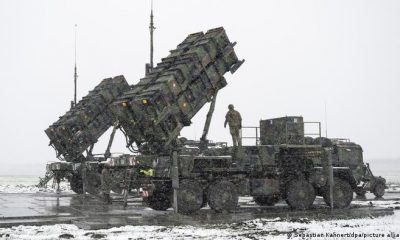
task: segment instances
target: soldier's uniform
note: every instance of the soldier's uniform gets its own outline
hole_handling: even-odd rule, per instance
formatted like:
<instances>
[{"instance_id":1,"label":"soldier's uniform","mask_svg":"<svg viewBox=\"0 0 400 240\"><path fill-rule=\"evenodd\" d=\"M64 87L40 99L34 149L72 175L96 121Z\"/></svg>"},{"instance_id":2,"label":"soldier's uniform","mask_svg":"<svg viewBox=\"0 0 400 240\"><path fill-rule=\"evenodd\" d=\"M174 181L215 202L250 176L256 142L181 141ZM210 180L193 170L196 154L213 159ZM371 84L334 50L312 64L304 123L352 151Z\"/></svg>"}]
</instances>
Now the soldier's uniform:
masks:
<instances>
[{"instance_id":1,"label":"soldier's uniform","mask_svg":"<svg viewBox=\"0 0 400 240\"><path fill-rule=\"evenodd\" d=\"M232 136L233 146L240 146L242 145L241 140L240 133L242 126L242 119L240 114L238 111L234 110L234 107L231 103L228 107L229 111L227 113L225 118L226 118L224 125L225 128L227 123L229 124L230 132Z\"/></svg>"},{"instance_id":2,"label":"soldier's uniform","mask_svg":"<svg viewBox=\"0 0 400 240\"><path fill-rule=\"evenodd\" d=\"M101 186L102 194L104 198L104 201L110 204L111 203L111 199L110 194L112 182L111 177L109 171L106 167L104 167L101 172Z\"/></svg>"}]
</instances>

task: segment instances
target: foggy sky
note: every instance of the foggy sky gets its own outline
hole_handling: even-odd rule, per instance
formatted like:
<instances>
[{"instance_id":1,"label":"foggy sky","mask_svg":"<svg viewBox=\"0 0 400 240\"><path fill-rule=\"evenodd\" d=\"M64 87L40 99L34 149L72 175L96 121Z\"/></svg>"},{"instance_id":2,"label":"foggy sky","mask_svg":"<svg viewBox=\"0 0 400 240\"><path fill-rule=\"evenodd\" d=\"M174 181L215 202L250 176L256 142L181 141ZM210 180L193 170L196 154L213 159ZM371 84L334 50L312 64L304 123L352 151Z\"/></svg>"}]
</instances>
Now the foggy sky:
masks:
<instances>
[{"instance_id":1,"label":"foggy sky","mask_svg":"<svg viewBox=\"0 0 400 240\"><path fill-rule=\"evenodd\" d=\"M229 131L222 127L228 104L232 103L242 115L244 126L257 126L260 119L301 114L306 121L322 121L325 136L325 102L327 107L328 136L349 138L363 146L365 159L373 164L381 159L400 159L399 147L400 123L400 82L400 2L382 0L288 1L176 0L154 0L155 29L155 62L168 55L168 51L176 47L188 34L221 26L225 28L231 41L238 41L235 49L238 56L247 60L234 75L225 74L229 86L220 91L208 139L231 142ZM82 98L103 79L123 74L130 84L136 84L144 74L144 64L149 61L149 19L150 1L51 1L36 1L2 0L0 4L0 70L1 84L0 91L1 109L0 126L1 174L39 175L44 173L46 162L56 160L54 150L47 145L49 141L44 130L66 112L73 97L74 38L74 25L78 24L77 50L78 76L78 99ZM193 120L192 126L184 129L182 135L189 138L200 138L208 104ZM113 147L114 152L127 152L122 134L118 134ZM104 152L109 131L95 148L95 152Z\"/></svg>"}]
</instances>

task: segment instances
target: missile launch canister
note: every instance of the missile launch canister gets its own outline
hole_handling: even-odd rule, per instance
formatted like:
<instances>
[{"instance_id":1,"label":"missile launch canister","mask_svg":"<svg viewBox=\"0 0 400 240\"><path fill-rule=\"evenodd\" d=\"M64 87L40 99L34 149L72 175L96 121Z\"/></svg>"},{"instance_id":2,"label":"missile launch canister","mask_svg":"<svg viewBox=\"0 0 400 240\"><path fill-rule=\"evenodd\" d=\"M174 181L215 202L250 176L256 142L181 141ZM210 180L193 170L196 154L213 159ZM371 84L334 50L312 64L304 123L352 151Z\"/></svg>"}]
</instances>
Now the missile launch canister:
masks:
<instances>
[{"instance_id":1,"label":"missile launch canister","mask_svg":"<svg viewBox=\"0 0 400 240\"><path fill-rule=\"evenodd\" d=\"M238 59L233 48L235 44L230 42L224 29L222 27L209 30L205 34L201 32L191 34L181 43L165 58L145 77L121 96L112 104L111 109L117 117L125 134L129 139L129 144L136 143L139 147L144 145L153 150L168 148L174 139L178 137L182 128L189 125L195 114L208 102L212 99L221 88L225 87L227 83L223 75L229 71L234 72L243 62Z\"/></svg>"}]
</instances>

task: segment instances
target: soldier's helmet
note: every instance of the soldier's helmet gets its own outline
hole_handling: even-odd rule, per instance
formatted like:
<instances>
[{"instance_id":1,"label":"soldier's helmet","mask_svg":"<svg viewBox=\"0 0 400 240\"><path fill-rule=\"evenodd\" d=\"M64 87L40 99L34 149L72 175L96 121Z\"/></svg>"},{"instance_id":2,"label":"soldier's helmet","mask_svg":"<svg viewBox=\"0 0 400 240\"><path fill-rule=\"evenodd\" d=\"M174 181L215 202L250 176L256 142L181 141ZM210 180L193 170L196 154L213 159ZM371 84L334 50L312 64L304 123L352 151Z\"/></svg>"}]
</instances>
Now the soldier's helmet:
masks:
<instances>
[{"instance_id":1,"label":"soldier's helmet","mask_svg":"<svg viewBox=\"0 0 400 240\"><path fill-rule=\"evenodd\" d=\"M234 109L234 105L233 104L229 104L228 107L229 110L233 110Z\"/></svg>"}]
</instances>

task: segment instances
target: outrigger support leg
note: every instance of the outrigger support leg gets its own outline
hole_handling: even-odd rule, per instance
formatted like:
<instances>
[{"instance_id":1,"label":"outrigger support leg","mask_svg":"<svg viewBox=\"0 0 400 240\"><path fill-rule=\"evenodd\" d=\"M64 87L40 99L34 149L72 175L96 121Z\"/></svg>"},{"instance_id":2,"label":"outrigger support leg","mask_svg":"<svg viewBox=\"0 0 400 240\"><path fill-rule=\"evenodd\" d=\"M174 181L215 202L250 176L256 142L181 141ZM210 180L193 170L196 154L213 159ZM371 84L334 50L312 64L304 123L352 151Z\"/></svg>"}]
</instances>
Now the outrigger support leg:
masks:
<instances>
[{"instance_id":1,"label":"outrigger support leg","mask_svg":"<svg viewBox=\"0 0 400 240\"><path fill-rule=\"evenodd\" d=\"M83 190L82 195L85 196L86 194L86 188L87 190L86 182L87 184L86 177L86 158L83 158L82 162L81 163L82 166L81 167L82 184L82 188Z\"/></svg>"},{"instance_id":2,"label":"outrigger support leg","mask_svg":"<svg viewBox=\"0 0 400 240\"><path fill-rule=\"evenodd\" d=\"M104 154L104 157L106 161L111 155L110 151L114 138L116 131L119 127L119 123L117 120L114 124L112 132L110 136L109 142L108 143L107 148Z\"/></svg>"},{"instance_id":3,"label":"outrigger support leg","mask_svg":"<svg viewBox=\"0 0 400 240\"><path fill-rule=\"evenodd\" d=\"M92 152L94 147L94 144L92 144L87 151L87 155L86 157L82 157L81 166L82 185L83 192L83 196L85 197L87 188L87 184L86 173L87 173L86 164L87 160L92 160L93 158Z\"/></svg>"},{"instance_id":4,"label":"outrigger support leg","mask_svg":"<svg viewBox=\"0 0 400 240\"><path fill-rule=\"evenodd\" d=\"M215 92L215 94L213 95L209 110L206 117L206 121L204 127L202 136L200 139L200 151L202 151L206 150L208 146L208 142L207 137L213 114L215 108L217 93L219 92Z\"/></svg>"},{"instance_id":5,"label":"outrigger support leg","mask_svg":"<svg viewBox=\"0 0 400 240\"><path fill-rule=\"evenodd\" d=\"M328 174L329 180L328 178L329 184L329 192L330 206L332 210L334 207L333 190L334 181L333 170L332 159L332 155L331 151L328 151Z\"/></svg>"},{"instance_id":6,"label":"outrigger support leg","mask_svg":"<svg viewBox=\"0 0 400 240\"><path fill-rule=\"evenodd\" d=\"M171 171L172 179L173 197L173 204L174 212L177 213L178 213L178 196L179 182L179 178L178 159L178 154L176 150L173 150L172 153L172 173Z\"/></svg>"}]
</instances>

